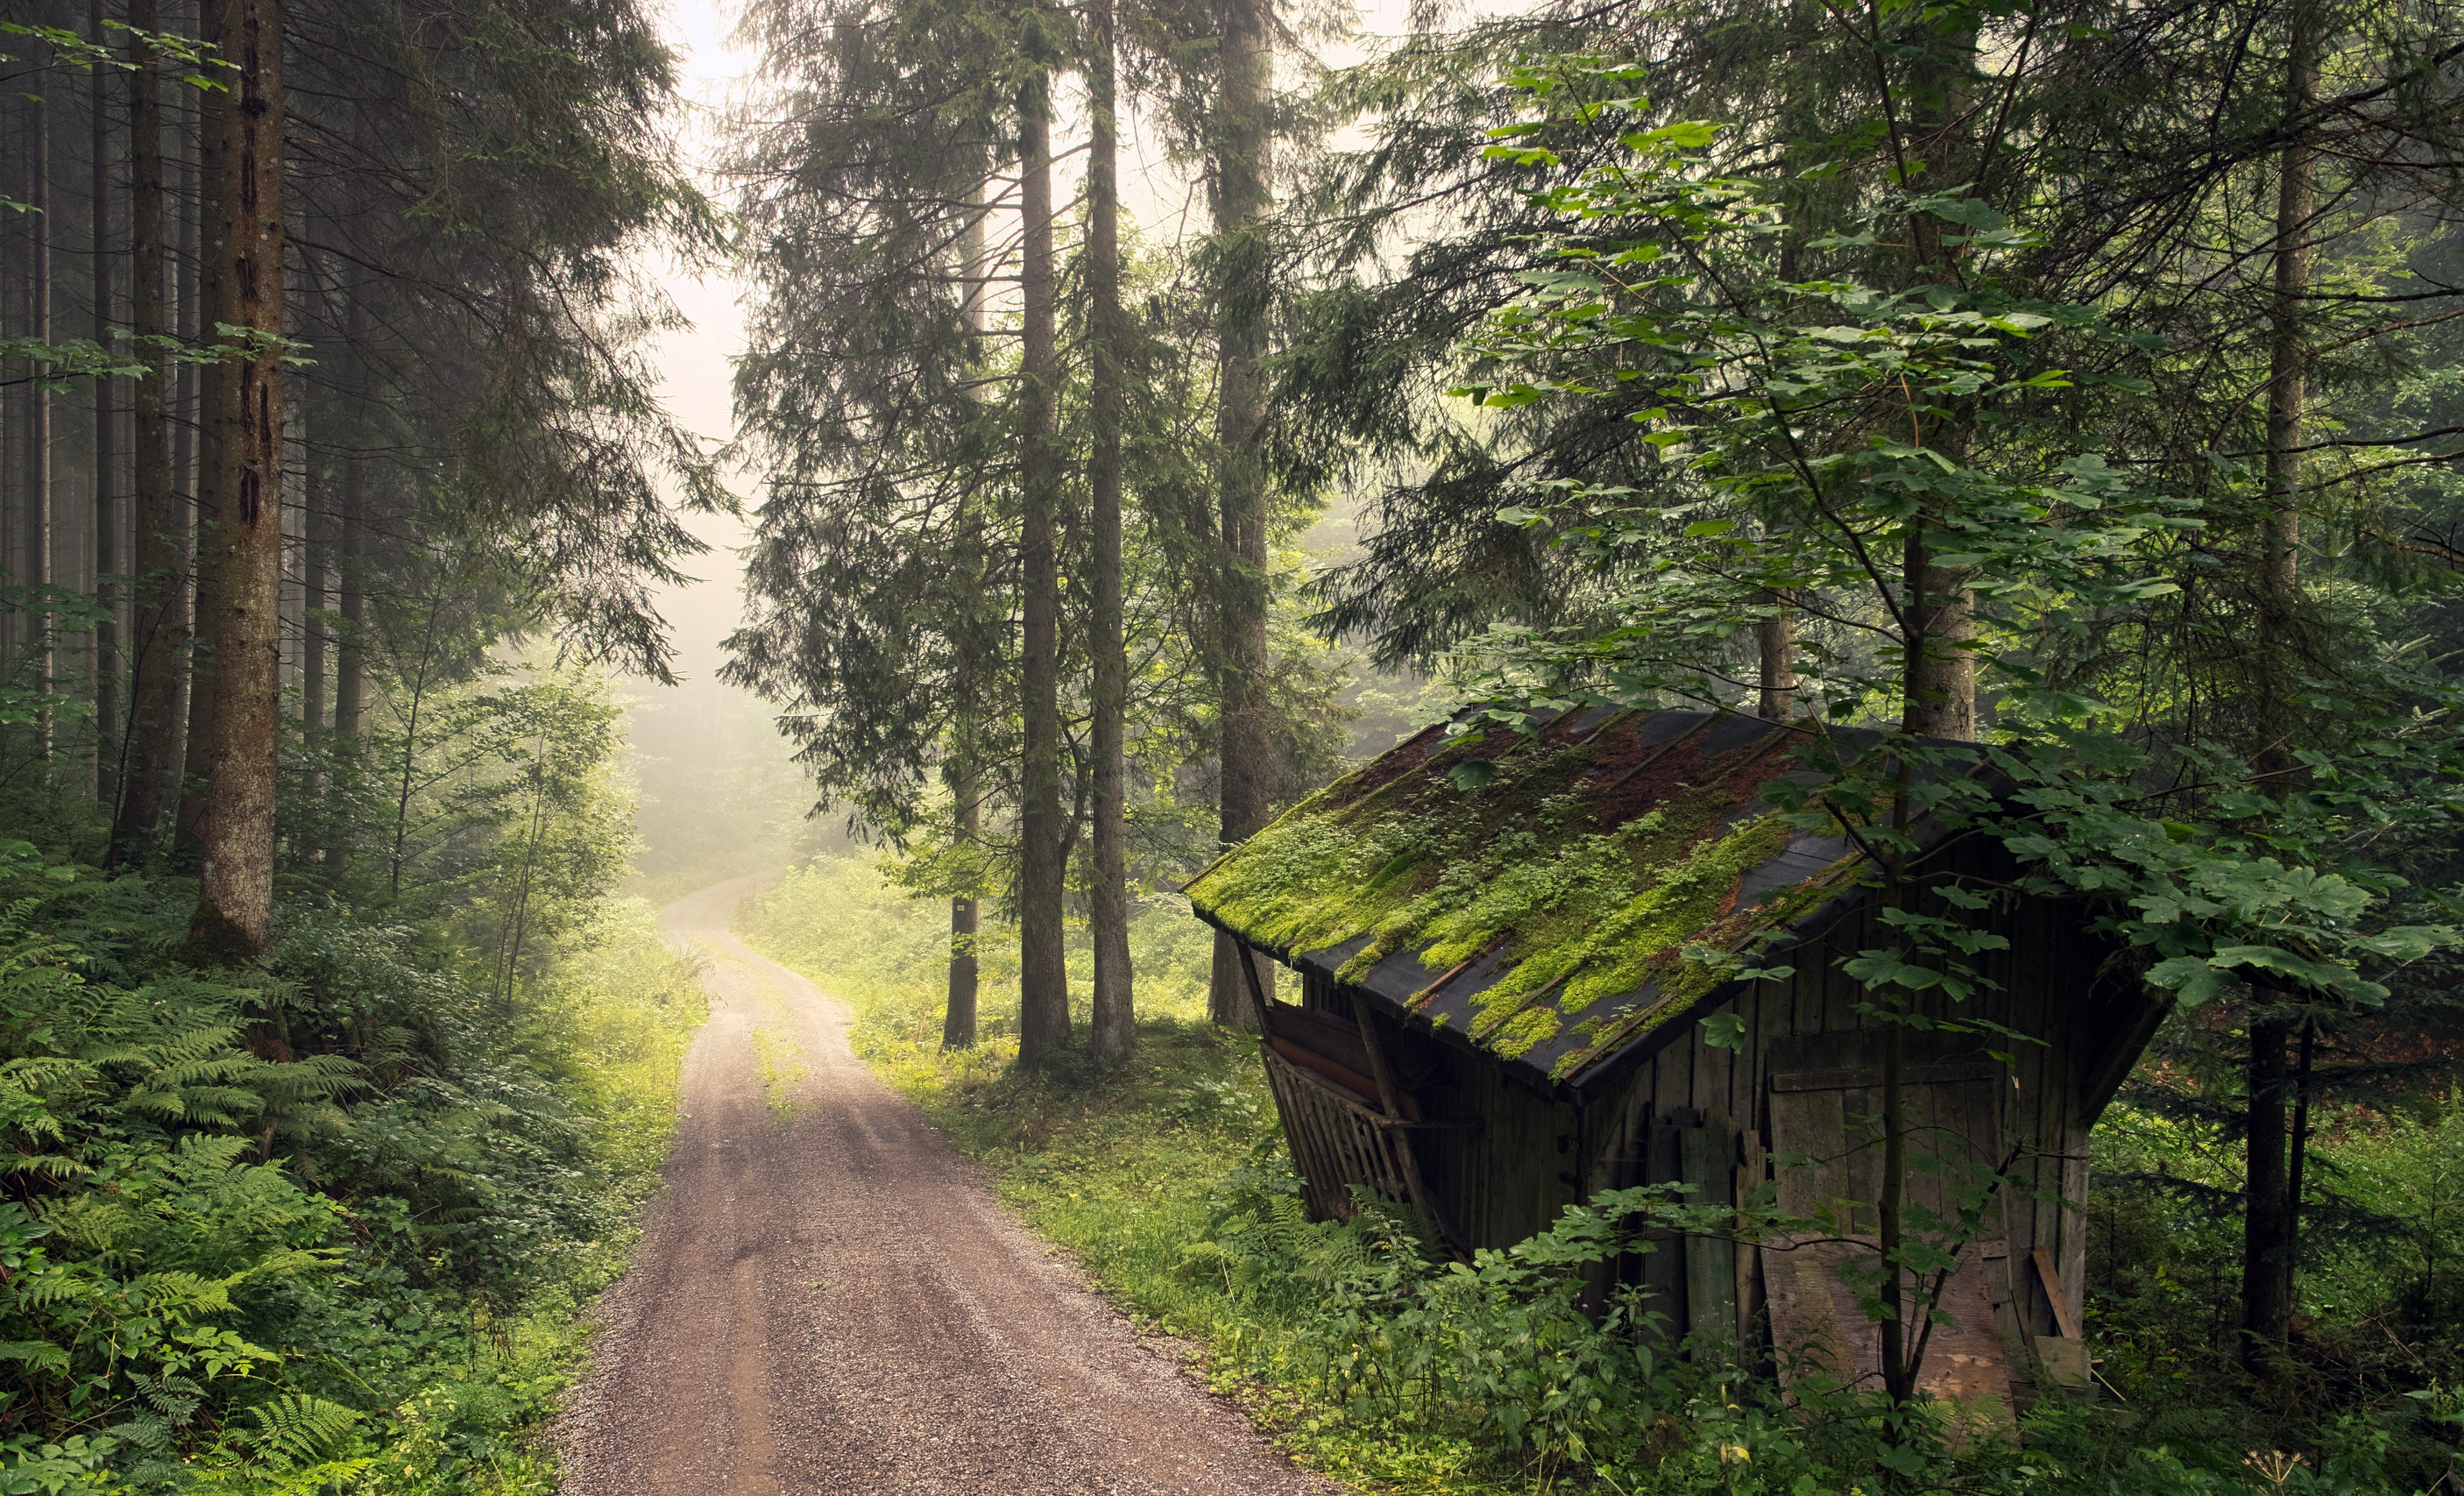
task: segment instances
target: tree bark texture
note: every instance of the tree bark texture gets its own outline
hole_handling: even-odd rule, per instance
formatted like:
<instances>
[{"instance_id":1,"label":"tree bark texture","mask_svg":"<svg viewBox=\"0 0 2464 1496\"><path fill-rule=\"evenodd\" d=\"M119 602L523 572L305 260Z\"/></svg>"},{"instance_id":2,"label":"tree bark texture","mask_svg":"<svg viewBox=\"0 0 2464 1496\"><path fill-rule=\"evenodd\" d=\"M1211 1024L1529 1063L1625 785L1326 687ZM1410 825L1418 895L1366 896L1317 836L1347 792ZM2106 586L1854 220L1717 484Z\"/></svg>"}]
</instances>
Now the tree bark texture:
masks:
<instances>
[{"instance_id":1,"label":"tree bark texture","mask_svg":"<svg viewBox=\"0 0 2464 1496\"><path fill-rule=\"evenodd\" d=\"M116 807L119 798L121 715L119 591L108 579L121 572L116 380L104 378L94 381L93 566L95 588L102 612L96 625L93 642L96 796L101 806ZM91 231L94 337L99 345L111 346L115 258L111 239L112 83L118 70L97 65L90 76ZM106 43L104 0L89 0L89 37L97 46Z\"/></svg>"},{"instance_id":2,"label":"tree bark texture","mask_svg":"<svg viewBox=\"0 0 2464 1496\"><path fill-rule=\"evenodd\" d=\"M1906 1182L1904 1067L1905 1023L1888 1022L1884 1045L1882 1113L1883 1157L1877 1204L1879 1241L1883 1275L1880 1296L1883 1315L1879 1327L1885 1393L1895 1405L1913 1400L1921 1369L1909 1341L1906 1275L1899 1265L1904 1245L1903 1214Z\"/></svg>"},{"instance_id":3,"label":"tree bark texture","mask_svg":"<svg viewBox=\"0 0 2464 1496\"><path fill-rule=\"evenodd\" d=\"M1265 353L1270 270L1265 219L1271 205L1271 51L1268 0L1222 0L1221 80L1213 129L1216 157L1216 232L1223 277L1218 306L1220 494L1224 566L1217 602L1220 687L1220 844L1228 848L1257 832L1267 821L1272 797L1271 732L1265 683L1267 668L1267 486L1260 444L1265 405L1260 366ZM1210 985L1210 1016L1227 1027L1253 1028L1259 1023L1243 959L1254 960L1259 990L1272 994L1273 967L1218 932Z\"/></svg>"},{"instance_id":4,"label":"tree bark texture","mask_svg":"<svg viewBox=\"0 0 2464 1496\"><path fill-rule=\"evenodd\" d=\"M1774 593L1767 599L1778 611L1757 621L1758 686L1757 715L1768 721L1789 721L1798 714L1797 693L1800 683L1793 665L1794 618L1786 596Z\"/></svg>"},{"instance_id":5,"label":"tree bark texture","mask_svg":"<svg viewBox=\"0 0 2464 1496\"><path fill-rule=\"evenodd\" d=\"M2253 759L2270 792L2281 799L2290 789L2295 618L2299 602L2299 447L2306 392L2306 359L2300 314L2310 274L2309 227L2316 209L2316 154L2305 131L2318 82L2320 9L2313 0L2293 8L2286 63L2284 117L2288 139L2280 153L2272 289L2265 508L2261 535L2258 748ZM2241 1359L2249 1373L2272 1381L2284 1375L2293 1304L2295 1211L2286 1149L2289 1021L2255 1016L2249 1026ZM2263 1001L2278 995L2257 992L2253 1000Z\"/></svg>"},{"instance_id":6,"label":"tree bark texture","mask_svg":"<svg viewBox=\"0 0 2464 1496\"><path fill-rule=\"evenodd\" d=\"M201 851L204 820L209 801L208 744L213 739L216 704L214 641L209 622L215 611L212 539L216 524L213 483L229 430L217 418L227 371L224 363L192 364L192 456L187 467L189 499L189 668L187 673L187 698L174 842L175 858L183 868L194 868ZM231 279L228 203L235 197L227 121L239 107L233 87L202 92L197 100L194 212L183 231L195 251L194 317L184 314L185 335L194 346L214 344L213 324L227 307L226 283ZM210 45L217 35L219 0L198 0L198 39Z\"/></svg>"},{"instance_id":7,"label":"tree bark texture","mask_svg":"<svg viewBox=\"0 0 2464 1496\"><path fill-rule=\"evenodd\" d=\"M1120 356L1121 323L1114 17L1111 0L1094 0L1089 11L1094 50L1088 76L1092 134L1087 179L1089 209L1088 272L1092 370L1089 415L1092 442L1089 473L1092 530L1091 708L1093 877L1089 897L1094 950L1090 1029L1096 1056L1113 1062L1129 1054L1134 1040L1133 981L1128 934L1125 731L1128 683L1124 615Z\"/></svg>"},{"instance_id":8,"label":"tree bark texture","mask_svg":"<svg viewBox=\"0 0 2464 1496\"><path fill-rule=\"evenodd\" d=\"M363 580L364 470L361 458L348 454L339 463L335 523L335 583L338 624L335 655L334 706L331 741L337 754L355 755L362 751L369 692L364 640L365 604ZM337 877L349 862L350 849L345 820L337 817L330 825L324 858L328 878Z\"/></svg>"},{"instance_id":9,"label":"tree bark texture","mask_svg":"<svg viewBox=\"0 0 2464 1496\"><path fill-rule=\"evenodd\" d=\"M202 374L195 362L184 359L177 366L172 389L171 459L174 525L170 540L180 571L173 614L182 656L174 670L176 698L170 719L165 772L166 804L174 804L186 778L193 672L195 569ZM202 138L208 118L201 100L187 99L184 121L167 121L182 188L171 198L178 241L171 269L173 335L189 347L198 341L208 272L202 243L204 161ZM193 2L181 4L179 21L195 31L197 11Z\"/></svg>"},{"instance_id":10,"label":"tree bark texture","mask_svg":"<svg viewBox=\"0 0 2464 1496\"><path fill-rule=\"evenodd\" d=\"M235 99L223 115L224 197L214 205L225 220L220 306L215 320L250 330L250 347L224 360L209 418L219 432L203 499L213 524L200 574L211 578L211 607L205 620L213 657L211 730L203 741L208 803L199 826L200 897L189 936L190 949L208 959L247 960L263 954L270 929L275 849L279 656L278 618L284 478L282 335L284 331L284 184L280 0L216 0L217 43L237 66L228 80Z\"/></svg>"},{"instance_id":11,"label":"tree bark texture","mask_svg":"<svg viewBox=\"0 0 2464 1496\"><path fill-rule=\"evenodd\" d=\"M32 212L33 331L36 339L47 345L55 339L54 236L57 216L53 208L51 100L47 91L31 100L29 199ZM50 583L54 474L54 413L52 394L38 383L31 389L32 412L25 506L19 527L23 560L17 580L31 588ZM29 653L37 687L48 692L53 684L52 619L47 609L31 598L22 615L27 633L21 642ZM50 749L48 717L40 730L45 755Z\"/></svg>"},{"instance_id":12,"label":"tree bark texture","mask_svg":"<svg viewBox=\"0 0 2464 1496\"><path fill-rule=\"evenodd\" d=\"M300 668L303 740L313 749L321 743L327 720L329 641L327 621L331 560L329 488L313 466L307 470L309 477L301 524L302 556L301 658Z\"/></svg>"},{"instance_id":13,"label":"tree bark texture","mask_svg":"<svg viewBox=\"0 0 2464 1496\"><path fill-rule=\"evenodd\" d=\"M1977 738L1976 669L1972 594L1961 570L1931 565L1921 515L1910 526L1903 583L1909 616L1903 620L1903 731L1960 742ZM1971 100L1976 80L1976 30L1971 22L1930 37L1911 65L1908 93L1914 126L1913 149L1922 165L1915 184L1925 190L1989 190L1979 178L1991 165L1981 158ZM1944 230L1958 228L1925 212L1910 215L1911 280L1916 283L1957 280L1953 251L1944 243ZM1962 464L1969 453L1971 410L1965 402L1951 401L1947 412L1931 413L1932 429L1923 430L1921 443Z\"/></svg>"},{"instance_id":14,"label":"tree bark texture","mask_svg":"<svg viewBox=\"0 0 2464 1496\"><path fill-rule=\"evenodd\" d=\"M2242 1365L2255 1375L2272 1379L2281 1375L2291 1321L2293 1216L2287 1151L2287 1116L2292 1087L2287 1046L2296 1023L2292 1020L2269 1016L2255 1019L2250 1025L2246 1113L2246 1202L2243 1257ZM2279 994L2254 994L2261 1001L2277 999Z\"/></svg>"},{"instance_id":15,"label":"tree bark texture","mask_svg":"<svg viewBox=\"0 0 2464 1496\"><path fill-rule=\"evenodd\" d=\"M1912 521L1905 550L1903 580L1906 615L1902 629L1904 648L1903 730L1911 734L1961 741L1976 739L1975 655L1968 646L1974 636L1972 599L1959 571L1932 565L1919 521Z\"/></svg>"},{"instance_id":16,"label":"tree bark texture","mask_svg":"<svg viewBox=\"0 0 2464 1496\"><path fill-rule=\"evenodd\" d=\"M951 738L943 767L944 781L952 796L954 841L971 851L980 844L982 792L974 735L979 705L973 661L961 650L954 692ZM950 901L950 953L942 1047L967 1049L978 1042L980 972L979 948L980 908L976 892L955 894ZM973 350L979 350L985 328L987 260L985 212L981 184L971 193L968 218L961 231L958 254L960 316ZM963 563L980 575L982 558L970 541ZM957 527L961 537L970 533L964 521Z\"/></svg>"},{"instance_id":17,"label":"tree bark texture","mask_svg":"<svg viewBox=\"0 0 2464 1496\"><path fill-rule=\"evenodd\" d=\"M170 332L165 305L166 253L161 80L148 47L133 38L128 42L132 144L130 154L131 327L147 375L135 381L131 395L133 592L128 648L129 714L121 750L121 790L107 861L112 867L143 862L150 854L168 792L176 741L179 692L183 552L177 536L183 520L173 496L166 362L157 341ZM142 31L159 30L156 0L130 0L129 26Z\"/></svg>"},{"instance_id":18,"label":"tree bark texture","mask_svg":"<svg viewBox=\"0 0 2464 1496\"><path fill-rule=\"evenodd\" d=\"M2306 1157L2311 1134L2311 1111L2314 1095L2313 1072L2320 1029L2315 1020L2301 1023L2290 1090L2292 1101L2286 1196L2287 1223L2284 1253L2287 1265L2284 1288L2288 1320L2298 1309L2299 1287L2300 1239L2305 1193Z\"/></svg>"},{"instance_id":19,"label":"tree bark texture","mask_svg":"<svg viewBox=\"0 0 2464 1496\"><path fill-rule=\"evenodd\" d=\"M978 1040L979 983L979 957L977 944L979 928L979 900L971 893L952 897L950 914L950 960L942 1047L956 1049L972 1048ZM953 764L946 777L954 801L954 825L960 846L975 847L980 832L980 796L973 774L960 764Z\"/></svg>"},{"instance_id":20,"label":"tree bark texture","mask_svg":"<svg viewBox=\"0 0 2464 1496\"><path fill-rule=\"evenodd\" d=\"M2291 768L2289 704L2294 696L2295 619L2299 600L2299 558L2301 459L2299 451L2306 399L2306 358L2301 313L2311 273L2311 221L2316 211L2316 154L2304 118L2313 106L2318 84L2320 7L2311 0L2295 6L2286 69L2284 116L2288 139L2279 155L2270 313L2270 361L2267 413L2266 500L2261 538L2259 693L2262 716L2257 762L2261 770L2278 779Z\"/></svg>"},{"instance_id":21,"label":"tree bark texture","mask_svg":"<svg viewBox=\"0 0 2464 1496\"><path fill-rule=\"evenodd\" d=\"M1021 931L1020 1064L1032 1067L1051 1062L1068 1042L1069 1019L1064 923L1066 881L1059 705L1059 582L1057 530L1061 476L1054 410L1057 361L1048 83L1039 77L1022 91L1020 115L1023 223L1022 511L1023 738L1018 902Z\"/></svg>"}]
</instances>

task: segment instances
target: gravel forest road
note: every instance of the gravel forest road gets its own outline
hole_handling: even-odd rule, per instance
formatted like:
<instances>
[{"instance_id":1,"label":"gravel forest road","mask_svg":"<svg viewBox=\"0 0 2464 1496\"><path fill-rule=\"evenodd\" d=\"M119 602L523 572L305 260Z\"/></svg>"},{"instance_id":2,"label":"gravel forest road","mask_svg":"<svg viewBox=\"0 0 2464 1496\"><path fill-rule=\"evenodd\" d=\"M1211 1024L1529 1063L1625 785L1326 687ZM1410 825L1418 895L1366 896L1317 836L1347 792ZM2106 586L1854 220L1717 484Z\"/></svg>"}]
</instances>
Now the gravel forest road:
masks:
<instances>
[{"instance_id":1,"label":"gravel forest road","mask_svg":"<svg viewBox=\"0 0 2464 1496\"><path fill-rule=\"evenodd\" d=\"M882 1087L848 1050L843 1011L799 976L762 958L728 933L729 915L765 881L759 876L719 884L671 905L660 917L670 940L705 957L713 1014L685 1061L682 1123L659 1200L627 1275L604 1300L593 1368L557 1429L567 1496L1041 1496L1045 1493L1327 1493L1336 1488L1295 1470L1231 1410L1190 1381L1167 1343L1142 1341L1069 1265L1028 1236L909 1102Z\"/></svg>"}]
</instances>

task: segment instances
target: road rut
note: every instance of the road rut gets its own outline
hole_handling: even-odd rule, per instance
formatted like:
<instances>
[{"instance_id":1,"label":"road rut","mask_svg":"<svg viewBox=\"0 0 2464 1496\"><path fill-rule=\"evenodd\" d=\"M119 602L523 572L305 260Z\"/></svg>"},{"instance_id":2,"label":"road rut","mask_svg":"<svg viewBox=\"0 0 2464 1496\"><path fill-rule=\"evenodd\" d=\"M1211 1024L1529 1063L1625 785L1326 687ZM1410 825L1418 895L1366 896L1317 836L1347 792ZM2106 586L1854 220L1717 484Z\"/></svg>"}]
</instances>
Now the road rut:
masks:
<instances>
[{"instance_id":1,"label":"road rut","mask_svg":"<svg viewBox=\"0 0 2464 1496\"><path fill-rule=\"evenodd\" d=\"M604 1299L593 1369L557 1430L567 1496L873 1496L1077 1493L1324 1493L1337 1488L1294 1470L1233 1411L1205 1394L1013 1221L912 1105L879 1084L848 1051L842 1011L799 976L762 958L728 933L729 916L763 881L758 876L718 885L672 904L660 918L671 941L707 957L713 1014L686 1059L681 1130L666 1169L667 1185L626 1278Z\"/></svg>"}]
</instances>

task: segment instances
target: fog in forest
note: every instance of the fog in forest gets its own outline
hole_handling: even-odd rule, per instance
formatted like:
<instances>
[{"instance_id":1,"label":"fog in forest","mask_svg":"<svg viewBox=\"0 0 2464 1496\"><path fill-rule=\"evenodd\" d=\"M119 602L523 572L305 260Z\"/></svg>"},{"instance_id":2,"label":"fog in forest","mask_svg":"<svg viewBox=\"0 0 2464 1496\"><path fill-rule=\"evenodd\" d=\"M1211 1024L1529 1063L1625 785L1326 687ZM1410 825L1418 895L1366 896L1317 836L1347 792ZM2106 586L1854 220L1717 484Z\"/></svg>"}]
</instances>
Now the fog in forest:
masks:
<instances>
[{"instance_id":1,"label":"fog in forest","mask_svg":"<svg viewBox=\"0 0 2464 1496\"><path fill-rule=\"evenodd\" d=\"M625 682L640 802L637 888L647 896L668 898L718 878L793 862L817 850L856 846L841 813L813 816L809 777L791 760L793 746L778 735L769 704L717 678L727 655L722 643L741 619L741 550L760 496L759 474L737 469L730 476L745 516L703 515L689 524L711 550L683 563L693 582L657 594L676 647L674 686L638 677ZM694 270L669 264L657 272L664 294L693 325L661 338L656 353L664 398L675 415L715 448L732 435L731 361L742 343L744 281L735 266L716 265ZM715 165L717 127L749 64L732 41L737 6L718 0L677 0L665 16L692 108L679 143L706 192L724 203L731 187ZM1204 229L1202 191L1131 121L1122 165L1123 207L1151 240L1175 243ZM1379 752L1428 711L1427 693L1418 679L1374 671L1348 650L1342 653L1357 679L1346 701L1354 715L1350 752L1356 759ZM1303 549L1322 560L1345 554L1354 542L1350 503L1339 495L1327 516L1300 539ZM1365 34L1395 33L1405 23L1403 5L1388 0L1359 12ZM1064 196L1075 189L1076 163L1062 164ZM1358 50L1347 44L1328 51L1324 60L1341 63Z\"/></svg>"}]
</instances>

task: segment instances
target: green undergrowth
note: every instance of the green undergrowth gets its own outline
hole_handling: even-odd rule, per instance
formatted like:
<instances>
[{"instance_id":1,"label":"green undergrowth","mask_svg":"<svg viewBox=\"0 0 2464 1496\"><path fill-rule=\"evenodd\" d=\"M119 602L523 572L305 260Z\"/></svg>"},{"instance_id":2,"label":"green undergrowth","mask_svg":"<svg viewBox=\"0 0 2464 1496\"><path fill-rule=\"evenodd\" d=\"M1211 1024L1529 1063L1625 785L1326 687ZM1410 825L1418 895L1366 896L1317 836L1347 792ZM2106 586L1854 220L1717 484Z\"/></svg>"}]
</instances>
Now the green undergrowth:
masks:
<instances>
[{"instance_id":1,"label":"green undergrowth","mask_svg":"<svg viewBox=\"0 0 2464 1496\"><path fill-rule=\"evenodd\" d=\"M1041 1236L1065 1248L1143 1326L1193 1345L1197 1370L1304 1463L1365 1490L1422 1496L1639 1496L1933 1492L2062 1496L2395 1496L2428 1489L2463 1400L2444 1389L2376 1414L2310 1421L2285 1445L2186 1437L2193 1426L2165 1407L2045 1401L2020 1433L1962 1427L1939 1412L1897 1422L1872 1397L1799 1383L1791 1401L1733 1346L1669 1347L1635 1331L1638 1306L1581 1302L1584 1269L1635 1243L1637 1224L1679 1207L1648 1191L1625 1192L1520 1245L1458 1266L1426 1250L1405 1215L1373 1201L1348 1225L1307 1219L1251 1041L1203 1023L1204 930L1164 906L1142 915L1135 949L1148 958L1156 999L1129 1064L1105 1071L1079 1060L1032 1077L1009 1069L1007 1035L961 1056L938 1051L947 931L941 907L909 901L862 863L840 860L809 868L744 911L737 933L850 1005L856 1051L984 1167L999 1193ZM987 1014L1016 996L987 985Z\"/></svg>"},{"instance_id":2,"label":"green undergrowth","mask_svg":"<svg viewBox=\"0 0 2464 1496\"><path fill-rule=\"evenodd\" d=\"M0 1356L11 1362L0 1414L0 1493L508 1496L558 1488L540 1430L582 1364L590 1300L618 1275L673 1131L680 1056L703 1011L693 969L665 951L646 906L606 900L574 912L555 949L512 991L476 982L431 929L390 925L306 900L284 908L267 969L198 974L173 959L194 890L174 880L77 878L0 902L0 1124L10 1132L11 1194L0 1207Z\"/></svg>"}]
</instances>

